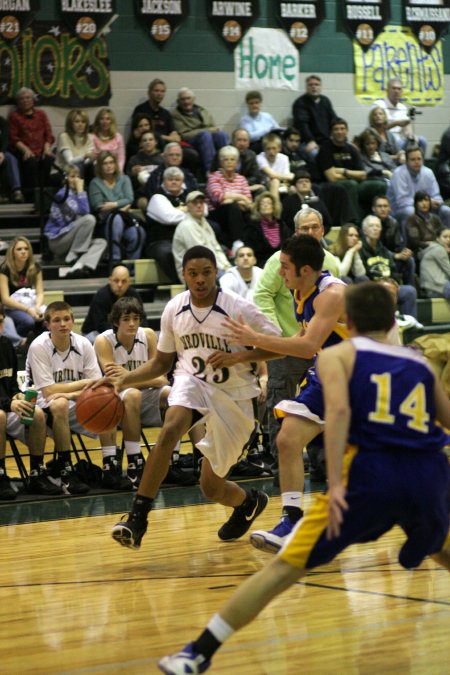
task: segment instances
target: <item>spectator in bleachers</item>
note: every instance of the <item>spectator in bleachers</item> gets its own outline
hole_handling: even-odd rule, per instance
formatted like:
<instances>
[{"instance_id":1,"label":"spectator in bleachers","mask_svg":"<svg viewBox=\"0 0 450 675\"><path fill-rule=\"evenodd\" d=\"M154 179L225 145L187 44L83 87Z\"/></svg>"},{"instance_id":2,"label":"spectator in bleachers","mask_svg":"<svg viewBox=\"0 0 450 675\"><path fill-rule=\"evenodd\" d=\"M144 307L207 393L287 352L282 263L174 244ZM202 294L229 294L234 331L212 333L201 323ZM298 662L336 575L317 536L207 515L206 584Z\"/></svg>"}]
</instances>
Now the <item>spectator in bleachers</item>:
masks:
<instances>
[{"instance_id":1,"label":"spectator in bleachers","mask_svg":"<svg viewBox=\"0 0 450 675\"><path fill-rule=\"evenodd\" d=\"M147 101L137 105L133 112L133 118L140 113L144 113L150 117L153 130L160 136L164 143L176 142L181 143L181 136L176 130L172 116L169 111L161 106L166 93L166 85L161 79L155 78L149 83L148 90L148 97ZM191 147L183 147L183 159L182 163L191 171L195 174L199 161L198 153Z\"/></svg>"},{"instance_id":2,"label":"spectator in bleachers","mask_svg":"<svg viewBox=\"0 0 450 675\"><path fill-rule=\"evenodd\" d=\"M39 333L42 329L44 292L43 283L43 275L39 263L35 262L31 242L25 237L19 236L12 240L7 250L5 259L0 268L0 297L6 313L14 322L18 334L25 338L30 332Z\"/></svg>"},{"instance_id":3,"label":"spectator in bleachers","mask_svg":"<svg viewBox=\"0 0 450 675\"><path fill-rule=\"evenodd\" d=\"M372 205L372 212L380 219L382 226L381 241L394 255L397 271L401 274L403 283L411 285L415 285L415 262L413 254L406 244L406 239L400 226L397 220L391 216L391 207L390 202L387 196L379 196L374 198Z\"/></svg>"},{"instance_id":4,"label":"spectator in bleachers","mask_svg":"<svg viewBox=\"0 0 450 675\"><path fill-rule=\"evenodd\" d=\"M183 171L177 167L170 167L164 170L162 186L151 198L148 204L146 213L147 219L147 236L146 257L155 259L172 282L176 285L179 281L172 251L172 242L176 227L185 217L187 210L186 204L187 192L183 185L184 181Z\"/></svg>"},{"instance_id":5,"label":"spectator in bleachers","mask_svg":"<svg viewBox=\"0 0 450 675\"><path fill-rule=\"evenodd\" d=\"M414 196L417 191L425 191L431 199L431 212L439 216L443 224L450 227L450 207L444 204L435 175L432 170L424 166L423 153L421 148L406 148L406 164L395 169L387 193L391 203L393 214L403 228L409 216L414 215Z\"/></svg>"},{"instance_id":6,"label":"spectator in bleachers","mask_svg":"<svg viewBox=\"0 0 450 675\"><path fill-rule=\"evenodd\" d=\"M437 160L436 174L440 189L441 194L445 200L450 199L450 128L449 126L443 134L440 141L439 154Z\"/></svg>"},{"instance_id":7,"label":"spectator in bleachers","mask_svg":"<svg viewBox=\"0 0 450 675\"><path fill-rule=\"evenodd\" d=\"M367 178L374 178L383 180L388 184L396 165L389 155L381 150L379 140L377 135L368 128L357 139L360 152L363 163L363 167L367 174Z\"/></svg>"},{"instance_id":8,"label":"spectator in bleachers","mask_svg":"<svg viewBox=\"0 0 450 675\"><path fill-rule=\"evenodd\" d=\"M443 225L439 217L431 212L431 200L429 194L424 191L417 191L414 196L414 215L409 216L406 222L405 226L407 242L417 261L420 261L425 250L431 242L435 241L436 238Z\"/></svg>"},{"instance_id":9,"label":"spectator in bleachers","mask_svg":"<svg viewBox=\"0 0 450 675\"><path fill-rule=\"evenodd\" d=\"M268 178L268 188L274 197L278 199L281 192L286 194L294 176L290 169L289 158L281 152L282 142L280 137L277 134L271 133L262 138L263 152L257 155L257 159L258 165L261 170Z\"/></svg>"},{"instance_id":10,"label":"spectator in bleachers","mask_svg":"<svg viewBox=\"0 0 450 675\"><path fill-rule=\"evenodd\" d=\"M23 203L25 200L21 188L21 180L19 166L17 157L8 151L8 127L6 119L0 115L0 203L11 201L15 203Z\"/></svg>"},{"instance_id":11,"label":"spectator in bleachers","mask_svg":"<svg viewBox=\"0 0 450 675\"><path fill-rule=\"evenodd\" d=\"M279 250L283 241L292 235L292 230L287 227L280 219L281 211L281 205L279 199L275 198L271 192L264 192L256 197L250 220L245 227L243 239L246 245L252 248L257 261L257 265L262 268L268 259L274 252Z\"/></svg>"},{"instance_id":12,"label":"spectator in bleachers","mask_svg":"<svg viewBox=\"0 0 450 675\"><path fill-rule=\"evenodd\" d=\"M193 191L188 194L186 198L186 204L187 212L176 227L172 243L172 249L175 265L180 282L184 283L182 264L183 258L186 251L193 246L197 245L201 245L206 247L213 251L216 259L218 275L219 276L229 269L231 265L223 251L221 246L217 240L214 230L208 222L205 216L205 197L203 193L199 191Z\"/></svg>"},{"instance_id":13,"label":"spectator in bleachers","mask_svg":"<svg viewBox=\"0 0 450 675\"><path fill-rule=\"evenodd\" d=\"M301 136L299 131L293 127L289 127L284 132L282 136L282 151L288 158L290 171L295 174L303 170L308 171L314 178L314 180L319 180L320 178L315 161L306 151L301 144Z\"/></svg>"},{"instance_id":14,"label":"spectator in bleachers","mask_svg":"<svg viewBox=\"0 0 450 675\"><path fill-rule=\"evenodd\" d=\"M206 172L210 171L217 150L228 144L229 140L228 134L217 126L212 115L209 111L195 103L195 97L193 91L185 87L179 90L177 97L177 106L172 115L175 126L183 141L187 141L191 145L198 151L203 167Z\"/></svg>"},{"instance_id":15,"label":"spectator in bleachers","mask_svg":"<svg viewBox=\"0 0 450 675\"><path fill-rule=\"evenodd\" d=\"M384 278L392 278L396 279L398 275L395 264L394 254L385 247L381 241L381 235L382 227L380 219L374 215L367 215L362 222L362 229L363 235L362 240L363 244L360 253L360 255L365 267L367 276L374 281ZM407 314L417 318L417 293L415 287L408 285L400 285L398 298L399 308L402 314Z\"/></svg>"},{"instance_id":16,"label":"spectator in bleachers","mask_svg":"<svg viewBox=\"0 0 450 675\"><path fill-rule=\"evenodd\" d=\"M364 168L361 156L356 147L347 141L348 127L347 122L341 118L337 118L332 122L330 130L330 140L322 142L317 158L317 163L326 181L333 183L341 183L346 187L352 199L354 207L362 214L369 210L374 196L380 194L385 194L387 186L385 182L380 180L368 180L367 173Z\"/></svg>"},{"instance_id":17,"label":"spectator in bleachers","mask_svg":"<svg viewBox=\"0 0 450 675\"><path fill-rule=\"evenodd\" d=\"M83 180L80 176L80 171L78 167L74 166L67 169L66 185L55 195L44 231L47 238L50 251L58 258L63 258L70 268L65 278L87 278L93 276L107 245L106 239L93 238L96 221L95 217L90 213L90 207Z\"/></svg>"},{"instance_id":18,"label":"spectator in bleachers","mask_svg":"<svg viewBox=\"0 0 450 675\"><path fill-rule=\"evenodd\" d=\"M388 81L387 86L387 96L383 99L379 99L374 103L373 107L381 107L386 111L387 119L387 129L391 131L396 139L401 148L406 150L406 147L411 144L419 144L425 157L427 144L425 137L420 136L416 136L413 131L412 122L414 118L414 108L409 109L405 104L401 102L403 91L403 86L399 79L395 78Z\"/></svg>"},{"instance_id":19,"label":"spectator in bleachers","mask_svg":"<svg viewBox=\"0 0 450 675\"><path fill-rule=\"evenodd\" d=\"M99 154L104 151L108 151L116 156L119 169L123 172L125 165L125 149L123 137L121 133L117 131L117 125L115 113L109 108L101 108L97 113L92 126L93 138L96 160L98 161Z\"/></svg>"},{"instance_id":20,"label":"spectator in bleachers","mask_svg":"<svg viewBox=\"0 0 450 675\"><path fill-rule=\"evenodd\" d=\"M131 178L135 190L146 184L152 172L157 168L164 165L164 161L158 149L154 132L150 130L143 133L140 138L139 151L130 158L127 164L126 172Z\"/></svg>"},{"instance_id":21,"label":"spectator in bleachers","mask_svg":"<svg viewBox=\"0 0 450 675\"><path fill-rule=\"evenodd\" d=\"M125 258L132 259L140 258L145 239L145 233L144 229L135 225L134 221L130 220L128 214L134 199L133 188L129 177L121 173L116 156L111 151L105 150L98 155L96 165L96 176L89 185L89 200L93 212L104 227L105 237L107 241L110 255L110 266L117 264L122 258L122 248Z\"/></svg>"},{"instance_id":22,"label":"spectator in bleachers","mask_svg":"<svg viewBox=\"0 0 450 675\"><path fill-rule=\"evenodd\" d=\"M75 166L79 169L81 177L90 182L94 174L94 160L96 155L94 145L93 136L89 131L89 118L85 111L78 109L73 109L68 112L65 122L65 131L59 134L57 142L57 163L60 168L67 172L69 168Z\"/></svg>"},{"instance_id":23,"label":"spectator in bleachers","mask_svg":"<svg viewBox=\"0 0 450 675\"><path fill-rule=\"evenodd\" d=\"M253 302L253 294L259 280L263 272L262 268L258 267L255 255L251 247L244 245L236 249L234 260L235 265L231 267L220 277L219 282L220 286L231 290L240 295L248 300Z\"/></svg>"},{"instance_id":24,"label":"spectator in bleachers","mask_svg":"<svg viewBox=\"0 0 450 675\"><path fill-rule=\"evenodd\" d=\"M46 438L46 421L43 411L36 407L33 414L33 404L24 400L26 396L19 389L17 378L17 359L13 348L7 339L2 335L4 326L5 312L3 307L0 303L0 500L14 500L18 493L13 488L6 471L5 459L6 451L6 438L7 434L25 444L29 449L30 473L29 480L25 487L28 492L33 494L48 495L62 494L62 490L50 482L45 471L43 457ZM20 422L20 417L33 415L32 424L28 426Z\"/></svg>"},{"instance_id":25,"label":"spectator in bleachers","mask_svg":"<svg viewBox=\"0 0 450 675\"><path fill-rule=\"evenodd\" d=\"M394 135L388 128L388 120L386 110L380 106L376 106L369 111L369 126L372 132L378 137L379 143L379 151L387 153L390 157L397 165L405 163L405 154Z\"/></svg>"},{"instance_id":26,"label":"spectator in bleachers","mask_svg":"<svg viewBox=\"0 0 450 675\"><path fill-rule=\"evenodd\" d=\"M187 169L182 167L183 151L181 145L176 142L170 142L165 147L162 156L164 163L150 174L149 178L143 189L143 195L139 200L139 207L145 210L149 199L160 189L163 181L163 175L166 168L175 167L180 168L184 176L183 185L186 193L198 189L198 184L196 179L192 173Z\"/></svg>"},{"instance_id":27,"label":"spectator in bleachers","mask_svg":"<svg viewBox=\"0 0 450 675\"><path fill-rule=\"evenodd\" d=\"M140 141L143 134L150 131L154 133L159 151L161 151L165 144L162 140L161 137L154 132L151 119L146 113L139 113L132 117L131 124L130 135L126 143L126 163L128 163L131 157L139 152L140 146Z\"/></svg>"},{"instance_id":28,"label":"spectator in bleachers","mask_svg":"<svg viewBox=\"0 0 450 675\"><path fill-rule=\"evenodd\" d=\"M241 242L249 213L252 207L252 195L246 178L237 172L237 167L239 159L239 150L233 146L225 146L219 150L220 169L213 172L209 175L205 191L211 218L220 225L223 236L223 242L230 250L236 241Z\"/></svg>"},{"instance_id":29,"label":"spectator in bleachers","mask_svg":"<svg viewBox=\"0 0 450 675\"><path fill-rule=\"evenodd\" d=\"M259 91L249 91L246 95L245 100L249 111L241 117L239 124L240 127L246 130L249 134L251 145L251 149L256 152L260 152L263 148L261 143L263 136L275 130L279 130L279 126L270 113L260 111L263 98Z\"/></svg>"},{"instance_id":30,"label":"spectator in bleachers","mask_svg":"<svg viewBox=\"0 0 450 675\"><path fill-rule=\"evenodd\" d=\"M239 128L233 131L231 139L231 145L237 148L239 155L236 171L246 178L251 192L253 196L266 189L267 177L263 174L258 165L255 152L250 149L250 137L248 133L245 129ZM220 165L219 160L219 153L217 153L213 165L213 171L218 169Z\"/></svg>"},{"instance_id":31,"label":"spectator in bleachers","mask_svg":"<svg viewBox=\"0 0 450 675\"><path fill-rule=\"evenodd\" d=\"M306 151L312 158L316 156L322 143L329 139L329 133L332 121L338 117L329 98L322 94L322 81L320 77L316 75L310 75L306 80L306 93L295 100L292 111L294 127L299 130Z\"/></svg>"},{"instance_id":32,"label":"spectator in bleachers","mask_svg":"<svg viewBox=\"0 0 450 675\"><path fill-rule=\"evenodd\" d=\"M311 177L308 171L304 170L299 170L294 177L292 188L289 193L282 201L282 213L281 218L285 225L290 229L292 234L294 231L294 220L295 216L301 208L303 204L309 204L322 214L325 235L329 231L332 225L331 218L327 208L325 204L313 190L312 187Z\"/></svg>"},{"instance_id":33,"label":"spectator in bleachers","mask_svg":"<svg viewBox=\"0 0 450 675\"><path fill-rule=\"evenodd\" d=\"M360 256L362 245L358 228L354 224L350 223L341 226L335 243L330 246L329 250L340 262L340 275L343 281L348 284L357 283L361 283L368 280L366 273L365 268Z\"/></svg>"},{"instance_id":34,"label":"spectator in bleachers","mask_svg":"<svg viewBox=\"0 0 450 675\"><path fill-rule=\"evenodd\" d=\"M117 265L112 270L108 279L108 283L100 288L94 295L90 304L88 312L82 326L82 332L83 336L88 338L93 344L97 335L112 327L112 325L109 320L109 314L115 302L122 297L129 297L137 299L143 307L143 302L139 293L135 288L131 286L131 279L129 271L124 265ZM143 325L148 325L144 315Z\"/></svg>"},{"instance_id":35,"label":"spectator in bleachers","mask_svg":"<svg viewBox=\"0 0 450 675\"><path fill-rule=\"evenodd\" d=\"M16 94L16 110L11 112L8 119L9 144L11 150L19 162L24 190L31 196L33 189L42 186L48 186L51 168L54 160L53 145L55 140L49 120L45 112L35 107L35 99L33 91L23 86Z\"/></svg>"},{"instance_id":36,"label":"spectator in bleachers","mask_svg":"<svg viewBox=\"0 0 450 675\"><path fill-rule=\"evenodd\" d=\"M449 258L450 250L450 228L442 227L438 232L434 241L429 242L428 246L424 249L420 265L420 286L425 296L429 298L438 297L442 297L450 301L450 262Z\"/></svg>"}]
</instances>

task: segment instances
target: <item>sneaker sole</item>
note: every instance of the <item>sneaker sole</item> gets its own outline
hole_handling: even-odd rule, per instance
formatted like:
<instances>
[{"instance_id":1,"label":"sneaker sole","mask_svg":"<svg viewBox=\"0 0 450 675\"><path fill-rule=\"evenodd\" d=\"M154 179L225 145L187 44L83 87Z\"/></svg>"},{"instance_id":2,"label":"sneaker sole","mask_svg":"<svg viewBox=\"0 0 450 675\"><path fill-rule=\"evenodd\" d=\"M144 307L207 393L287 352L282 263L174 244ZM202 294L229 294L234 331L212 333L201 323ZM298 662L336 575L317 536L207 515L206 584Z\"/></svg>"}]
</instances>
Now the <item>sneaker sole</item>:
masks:
<instances>
[{"instance_id":1,"label":"sneaker sole","mask_svg":"<svg viewBox=\"0 0 450 675\"><path fill-rule=\"evenodd\" d=\"M250 535L250 541L251 545L257 549L273 554L277 554L282 547L282 545L271 541L265 538L262 533L255 532Z\"/></svg>"},{"instance_id":2,"label":"sneaker sole","mask_svg":"<svg viewBox=\"0 0 450 675\"><path fill-rule=\"evenodd\" d=\"M134 539L133 532L128 528L124 525L115 525L111 533L112 538L124 547L136 550L140 548L140 542L137 544Z\"/></svg>"}]
</instances>

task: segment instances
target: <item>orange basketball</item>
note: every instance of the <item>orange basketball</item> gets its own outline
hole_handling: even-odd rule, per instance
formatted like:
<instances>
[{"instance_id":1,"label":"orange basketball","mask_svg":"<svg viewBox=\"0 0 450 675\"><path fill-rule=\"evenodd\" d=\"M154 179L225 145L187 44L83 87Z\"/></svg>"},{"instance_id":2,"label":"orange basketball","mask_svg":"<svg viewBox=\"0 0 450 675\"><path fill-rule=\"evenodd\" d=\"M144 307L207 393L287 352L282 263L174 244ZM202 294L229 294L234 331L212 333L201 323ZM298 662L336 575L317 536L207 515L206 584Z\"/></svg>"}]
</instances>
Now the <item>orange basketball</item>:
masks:
<instances>
[{"instance_id":1,"label":"orange basketball","mask_svg":"<svg viewBox=\"0 0 450 675\"><path fill-rule=\"evenodd\" d=\"M114 428L122 418L124 411L123 403L112 387L102 385L95 389L89 388L82 392L77 400L75 409L77 420L84 428L93 433L102 433L110 430Z\"/></svg>"}]
</instances>

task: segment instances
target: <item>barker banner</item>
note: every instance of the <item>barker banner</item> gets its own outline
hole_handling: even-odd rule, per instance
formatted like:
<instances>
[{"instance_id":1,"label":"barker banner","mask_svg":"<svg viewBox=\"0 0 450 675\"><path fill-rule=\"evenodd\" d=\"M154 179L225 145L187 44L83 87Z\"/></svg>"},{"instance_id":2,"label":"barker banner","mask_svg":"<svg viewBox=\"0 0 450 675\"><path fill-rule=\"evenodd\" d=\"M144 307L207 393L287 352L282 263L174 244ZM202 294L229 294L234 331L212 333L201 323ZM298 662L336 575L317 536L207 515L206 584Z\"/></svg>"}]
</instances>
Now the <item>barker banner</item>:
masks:
<instances>
[{"instance_id":1,"label":"barker banner","mask_svg":"<svg viewBox=\"0 0 450 675\"><path fill-rule=\"evenodd\" d=\"M234 47L241 39L244 34L252 25L259 16L259 0L255 0L247 2L236 2L208 0L207 5L207 11L210 21L216 30L230 47Z\"/></svg>"},{"instance_id":2,"label":"barker banner","mask_svg":"<svg viewBox=\"0 0 450 675\"><path fill-rule=\"evenodd\" d=\"M450 20L450 0L403 0L404 21L412 29L420 43L428 50L436 43L447 30Z\"/></svg>"},{"instance_id":3,"label":"barker banner","mask_svg":"<svg viewBox=\"0 0 450 675\"><path fill-rule=\"evenodd\" d=\"M99 36L112 21L115 17L115 0L60 0L61 14L64 21L72 34L77 36L80 40L87 41Z\"/></svg>"},{"instance_id":4,"label":"barker banner","mask_svg":"<svg viewBox=\"0 0 450 675\"><path fill-rule=\"evenodd\" d=\"M10 41L16 40L21 33L30 25L33 20L35 15L40 10L40 4L39 0L13 0L10 2L0 2L0 37L5 40Z\"/></svg>"},{"instance_id":5,"label":"barker banner","mask_svg":"<svg viewBox=\"0 0 450 675\"><path fill-rule=\"evenodd\" d=\"M0 39L0 105L10 103L18 89L23 86L30 87L37 95L40 104L67 107L90 107L106 105L111 97L107 45L103 38L96 38L84 43L66 31L64 27L54 22L36 22L22 34L18 40L12 43Z\"/></svg>"},{"instance_id":6,"label":"barker banner","mask_svg":"<svg viewBox=\"0 0 450 675\"><path fill-rule=\"evenodd\" d=\"M415 36L409 28L397 26L388 26L378 37L366 52L354 41L355 81L357 99L364 103L371 103L386 96L387 85L389 80L397 78L402 82L405 102L413 106L434 106L443 101L444 91L444 74L442 48L440 42L429 50L425 50L417 41Z\"/></svg>"},{"instance_id":7,"label":"barker banner","mask_svg":"<svg viewBox=\"0 0 450 675\"><path fill-rule=\"evenodd\" d=\"M295 0L291 2L282 2L276 0L275 5L276 16L279 22L297 48L301 48L305 42L307 42L315 28L322 22L325 17L325 4L324 0Z\"/></svg>"},{"instance_id":8,"label":"barker banner","mask_svg":"<svg viewBox=\"0 0 450 675\"><path fill-rule=\"evenodd\" d=\"M390 0L341 0L345 24L353 37L361 46L364 49L368 48L383 29L389 23L390 17Z\"/></svg>"},{"instance_id":9,"label":"barker banner","mask_svg":"<svg viewBox=\"0 0 450 675\"><path fill-rule=\"evenodd\" d=\"M188 0L135 0L135 9L140 22L148 29L151 37L159 47L163 47L172 36L186 18L188 14Z\"/></svg>"}]
</instances>

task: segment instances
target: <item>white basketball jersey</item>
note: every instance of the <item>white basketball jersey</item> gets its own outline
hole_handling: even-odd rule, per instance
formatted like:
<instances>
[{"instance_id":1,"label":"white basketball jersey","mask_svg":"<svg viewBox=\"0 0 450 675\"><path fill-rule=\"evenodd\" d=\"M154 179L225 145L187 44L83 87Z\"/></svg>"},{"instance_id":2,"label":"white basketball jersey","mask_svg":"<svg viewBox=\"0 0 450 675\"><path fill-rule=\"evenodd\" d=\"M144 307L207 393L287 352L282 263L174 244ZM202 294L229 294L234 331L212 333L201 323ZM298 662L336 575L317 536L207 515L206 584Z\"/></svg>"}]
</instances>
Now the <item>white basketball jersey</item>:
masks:
<instances>
[{"instance_id":1,"label":"white basketball jersey","mask_svg":"<svg viewBox=\"0 0 450 675\"><path fill-rule=\"evenodd\" d=\"M83 379L98 379L102 376L93 347L88 339L72 332L70 334L70 348L62 353L58 351L52 341L49 332L44 332L33 341L28 352L26 364L26 377L27 387L32 386L38 390L38 404L41 405L46 402L41 393L42 389L53 384L77 381Z\"/></svg>"},{"instance_id":2,"label":"white basketball jersey","mask_svg":"<svg viewBox=\"0 0 450 675\"><path fill-rule=\"evenodd\" d=\"M105 338L110 342L112 349L114 362L122 366L129 371L133 371L142 364L147 362L149 358L148 353L148 348L147 337L144 328L139 327L137 331L132 349L129 352L118 340L116 333L111 328L105 331L100 335Z\"/></svg>"},{"instance_id":3,"label":"white basketball jersey","mask_svg":"<svg viewBox=\"0 0 450 675\"><path fill-rule=\"evenodd\" d=\"M175 374L188 374L224 390L235 400L251 398L259 394L259 389L255 376L255 364L247 363L239 364L226 368L214 369L206 363L208 357L217 350L228 352L246 351L246 347L231 343L223 336L227 331L224 325L226 316L238 320L240 316L256 331L272 335L280 335L280 329L267 319L255 305L229 290L218 289L214 306L201 309L191 304L190 292L186 291L178 295L168 303L161 318L161 331L157 348L162 352L169 353L176 352L178 357Z\"/></svg>"}]
</instances>

